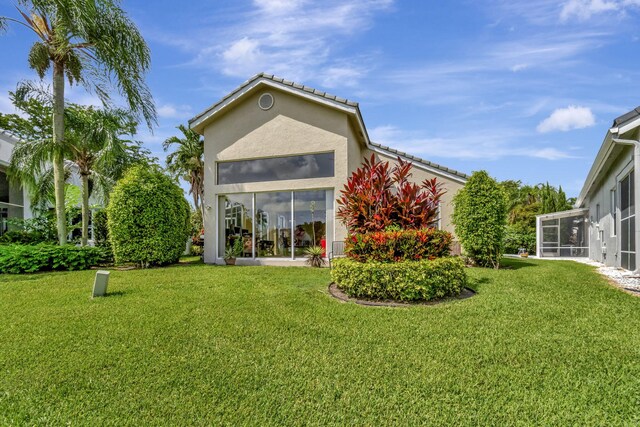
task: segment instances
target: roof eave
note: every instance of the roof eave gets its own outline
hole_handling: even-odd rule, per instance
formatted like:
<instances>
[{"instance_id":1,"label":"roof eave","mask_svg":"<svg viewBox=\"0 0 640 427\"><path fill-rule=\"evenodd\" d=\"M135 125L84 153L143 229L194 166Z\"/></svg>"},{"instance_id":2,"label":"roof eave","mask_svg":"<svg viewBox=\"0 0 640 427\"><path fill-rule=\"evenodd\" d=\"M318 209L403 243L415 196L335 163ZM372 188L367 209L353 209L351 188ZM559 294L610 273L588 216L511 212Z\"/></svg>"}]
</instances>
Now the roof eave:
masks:
<instances>
[{"instance_id":1,"label":"roof eave","mask_svg":"<svg viewBox=\"0 0 640 427\"><path fill-rule=\"evenodd\" d=\"M366 145L369 146L370 143L368 135L358 104L338 97L331 96L325 93L306 86L297 84L260 73L250 79L241 85L224 98L191 119L188 122L190 128L200 134L203 134L204 128L216 115L225 110L239 99L260 85L264 85L319 103L328 107L336 109L354 117L362 133Z\"/></svg>"}]
</instances>

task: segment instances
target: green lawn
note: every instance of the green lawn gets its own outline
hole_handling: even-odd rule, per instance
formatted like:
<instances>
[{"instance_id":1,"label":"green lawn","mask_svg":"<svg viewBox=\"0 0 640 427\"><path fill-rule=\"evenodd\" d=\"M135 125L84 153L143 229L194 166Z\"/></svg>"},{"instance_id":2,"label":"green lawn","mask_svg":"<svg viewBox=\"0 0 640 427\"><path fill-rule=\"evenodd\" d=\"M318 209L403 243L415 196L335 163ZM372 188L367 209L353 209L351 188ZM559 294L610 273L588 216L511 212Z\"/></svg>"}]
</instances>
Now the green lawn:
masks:
<instances>
[{"instance_id":1,"label":"green lawn","mask_svg":"<svg viewBox=\"0 0 640 427\"><path fill-rule=\"evenodd\" d=\"M338 302L327 295L329 271L298 268L182 266L142 271L112 271L109 298L89 299L94 271L0 277L0 425L217 425L321 424L592 425L638 425L640 421L640 299L611 287L589 267L575 263L512 260L507 271L468 270L478 294L471 299L434 306L405 308L376 308Z\"/></svg>"}]
</instances>

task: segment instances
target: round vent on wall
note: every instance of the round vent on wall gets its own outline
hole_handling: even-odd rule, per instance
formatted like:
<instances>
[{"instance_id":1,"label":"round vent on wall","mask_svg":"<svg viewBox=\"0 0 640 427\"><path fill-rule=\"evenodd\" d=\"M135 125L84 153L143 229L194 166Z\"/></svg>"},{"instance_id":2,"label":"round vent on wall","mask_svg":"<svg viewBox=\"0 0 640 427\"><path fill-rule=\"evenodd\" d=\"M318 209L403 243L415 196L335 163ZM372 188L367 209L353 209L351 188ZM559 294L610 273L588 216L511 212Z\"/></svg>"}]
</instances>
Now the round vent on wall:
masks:
<instances>
[{"instance_id":1,"label":"round vent on wall","mask_svg":"<svg viewBox=\"0 0 640 427\"><path fill-rule=\"evenodd\" d=\"M265 93L260 96L258 103L259 107L263 110L267 110L271 108L274 104L274 100L273 96L269 93Z\"/></svg>"}]
</instances>

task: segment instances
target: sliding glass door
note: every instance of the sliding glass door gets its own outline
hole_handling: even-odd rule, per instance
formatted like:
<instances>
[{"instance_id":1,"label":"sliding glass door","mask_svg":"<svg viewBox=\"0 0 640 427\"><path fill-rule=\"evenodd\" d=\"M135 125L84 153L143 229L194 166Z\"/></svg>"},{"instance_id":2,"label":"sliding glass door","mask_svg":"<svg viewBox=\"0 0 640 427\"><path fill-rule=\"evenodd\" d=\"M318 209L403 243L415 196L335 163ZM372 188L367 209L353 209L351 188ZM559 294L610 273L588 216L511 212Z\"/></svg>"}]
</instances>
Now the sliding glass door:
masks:
<instances>
[{"instance_id":1,"label":"sliding glass door","mask_svg":"<svg viewBox=\"0 0 640 427\"><path fill-rule=\"evenodd\" d=\"M219 243L219 257L224 256L224 250L230 248L234 241L239 238L243 239L243 257L270 258L306 258L306 249L312 246L319 246L326 250L329 230L328 224L333 224L332 218L327 215L333 215L333 190L310 190L308 191L287 191L234 194L220 196L220 211L219 228L222 239Z\"/></svg>"},{"instance_id":2,"label":"sliding glass door","mask_svg":"<svg viewBox=\"0 0 640 427\"><path fill-rule=\"evenodd\" d=\"M256 245L258 257L291 257L291 231L292 197L291 192L273 192L271 193L256 193Z\"/></svg>"}]
</instances>

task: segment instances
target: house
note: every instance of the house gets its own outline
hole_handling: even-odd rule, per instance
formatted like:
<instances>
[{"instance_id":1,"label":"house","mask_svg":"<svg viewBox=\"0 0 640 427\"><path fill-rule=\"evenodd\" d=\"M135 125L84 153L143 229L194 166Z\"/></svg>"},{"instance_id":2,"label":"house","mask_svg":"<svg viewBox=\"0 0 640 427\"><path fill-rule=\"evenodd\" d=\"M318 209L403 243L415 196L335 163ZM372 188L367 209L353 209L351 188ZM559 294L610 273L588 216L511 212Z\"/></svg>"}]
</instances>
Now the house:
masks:
<instances>
[{"instance_id":1,"label":"house","mask_svg":"<svg viewBox=\"0 0 640 427\"><path fill-rule=\"evenodd\" d=\"M21 186L17 186L10 183L7 177L7 170L14 147L18 139L12 135L4 131L0 130L0 236L9 230L8 219L22 219L31 217L31 213L29 199L27 192Z\"/></svg>"},{"instance_id":2,"label":"house","mask_svg":"<svg viewBox=\"0 0 640 427\"><path fill-rule=\"evenodd\" d=\"M314 244L324 246L329 252L333 242L344 240L347 230L335 217L336 199L351 173L373 154L379 158L395 163L398 157L413 162L416 183L435 176L443 184L446 191L441 207L439 227L453 232L451 199L467 180L465 174L370 141L358 104L306 86L262 73L253 77L216 103L189 121L190 128L204 136L205 188L204 207L205 241L204 258L207 263L223 263L224 251L241 238L242 256L236 262L240 264L290 265L305 261L304 249Z\"/></svg>"},{"instance_id":3,"label":"house","mask_svg":"<svg viewBox=\"0 0 640 427\"><path fill-rule=\"evenodd\" d=\"M640 185L636 184L639 175L634 172L640 169L640 107L615 119L605 137L576 202L574 210L537 216L538 257L584 257L612 266L634 271L640 266L640 254L636 249L636 242L640 240L640 227L636 226L635 214L638 210Z\"/></svg>"}]
</instances>

